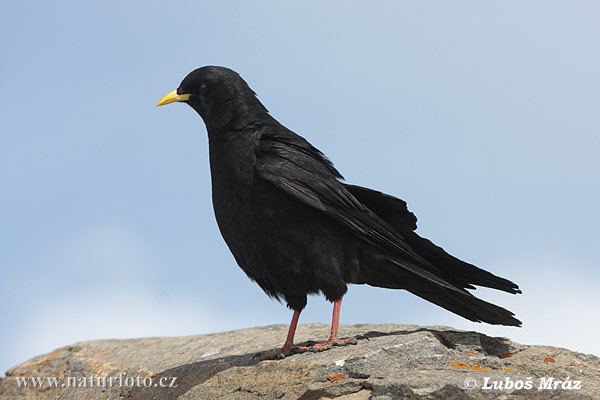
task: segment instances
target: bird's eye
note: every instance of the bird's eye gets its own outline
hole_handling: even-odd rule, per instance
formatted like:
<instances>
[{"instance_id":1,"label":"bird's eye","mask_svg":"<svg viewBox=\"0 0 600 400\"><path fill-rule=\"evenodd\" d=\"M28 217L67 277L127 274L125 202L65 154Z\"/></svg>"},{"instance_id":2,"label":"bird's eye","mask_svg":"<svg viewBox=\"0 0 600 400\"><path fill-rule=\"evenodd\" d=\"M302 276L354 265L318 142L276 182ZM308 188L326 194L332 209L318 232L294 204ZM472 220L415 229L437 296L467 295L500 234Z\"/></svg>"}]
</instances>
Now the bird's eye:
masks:
<instances>
[{"instance_id":1,"label":"bird's eye","mask_svg":"<svg viewBox=\"0 0 600 400\"><path fill-rule=\"evenodd\" d=\"M200 86L200 91L201 93L205 93L207 90L207 85L204 83L203 82Z\"/></svg>"}]
</instances>

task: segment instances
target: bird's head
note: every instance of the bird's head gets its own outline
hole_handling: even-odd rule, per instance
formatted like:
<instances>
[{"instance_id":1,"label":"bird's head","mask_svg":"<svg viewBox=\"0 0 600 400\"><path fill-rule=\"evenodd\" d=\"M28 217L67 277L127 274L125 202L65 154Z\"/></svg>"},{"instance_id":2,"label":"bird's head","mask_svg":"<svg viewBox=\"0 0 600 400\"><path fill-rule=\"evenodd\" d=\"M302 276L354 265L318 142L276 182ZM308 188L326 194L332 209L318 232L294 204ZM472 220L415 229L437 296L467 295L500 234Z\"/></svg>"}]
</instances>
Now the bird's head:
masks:
<instances>
[{"instance_id":1,"label":"bird's head","mask_svg":"<svg viewBox=\"0 0 600 400\"><path fill-rule=\"evenodd\" d=\"M256 95L238 73L228 68L215 66L206 66L194 70L186 76L177 89L167 94L157 103L156 107L176 102L185 102L195 109L205 122L208 128L221 128L225 125L247 119L250 115L268 112L256 97Z\"/></svg>"}]
</instances>

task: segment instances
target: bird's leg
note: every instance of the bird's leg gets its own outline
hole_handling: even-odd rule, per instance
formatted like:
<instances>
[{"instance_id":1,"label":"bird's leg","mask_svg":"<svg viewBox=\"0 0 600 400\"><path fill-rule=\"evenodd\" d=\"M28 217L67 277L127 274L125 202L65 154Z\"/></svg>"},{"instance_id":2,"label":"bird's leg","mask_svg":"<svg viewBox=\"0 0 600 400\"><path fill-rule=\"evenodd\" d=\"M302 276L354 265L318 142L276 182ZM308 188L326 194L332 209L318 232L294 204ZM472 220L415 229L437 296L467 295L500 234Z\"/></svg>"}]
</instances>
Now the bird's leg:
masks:
<instances>
[{"instance_id":1,"label":"bird's leg","mask_svg":"<svg viewBox=\"0 0 600 400\"><path fill-rule=\"evenodd\" d=\"M285 343L281 349L274 352L269 353L265 353L261 355L261 359L272 359L285 358L285 356L289 355L294 345L293 341L299 317L301 311L295 310L289 327L289 328Z\"/></svg>"},{"instance_id":2,"label":"bird's leg","mask_svg":"<svg viewBox=\"0 0 600 400\"><path fill-rule=\"evenodd\" d=\"M357 344L356 338L352 337L341 339L338 336L341 305L342 297L334 302L334 304L330 336L327 342L312 344L315 342L309 342L296 345L293 342L296 328L301 311L295 310L291 321L286 340L282 348L274 352L258 354L254 357L259 356L263 360L281 359L291 354L301 353L307 351L319 351L326 350L334 346L342 346L350 344Z\"/></svg>"},{"instance_id":3,"label":"bird's leg","mask_svg":"<svg viewBox=\"0 0 600 400\"><path fill-rule=\"evenodd\" d=\"M332 321L331 328L331 333L329 338L327 342L323 343L318 343L311 346L296 346L303 350L325 350L330 348L334 346L341 346L349 344L356 344L357 342L355 337L339 339L338 335L339 325L339 321L341 306L342 298L340 298L334 302Z\"/></svg>"}]
</instances>

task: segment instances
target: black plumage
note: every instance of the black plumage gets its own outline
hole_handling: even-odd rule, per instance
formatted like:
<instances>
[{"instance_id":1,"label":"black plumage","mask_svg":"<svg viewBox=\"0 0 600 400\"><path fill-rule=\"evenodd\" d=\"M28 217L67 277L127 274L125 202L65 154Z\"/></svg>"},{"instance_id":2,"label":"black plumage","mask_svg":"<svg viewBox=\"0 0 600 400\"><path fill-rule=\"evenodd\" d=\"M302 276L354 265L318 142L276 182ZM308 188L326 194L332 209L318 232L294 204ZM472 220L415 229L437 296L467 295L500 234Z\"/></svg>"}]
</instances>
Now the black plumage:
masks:
<instances>
[{"instance_id":1,"label":"black plumage","mask_svg":"<svg viewBox=\"0 0 600 400\"><path fill-rule=\"evenodd\" d=\"M158 105L182 100L194 108L203 119L208 130L213 203L216 219L222 235L242 270L270 296L285 301L295 312L286 343L276 355L284 355L291 351L294 331L300 311L305 307L308 294L322 293L328 300L334 302L334 314L331 339L320 348L346 343L337 337L337 326L341 299L350 283L406 290L472 321L515 326L522 325L510 311L476 298L466 290L478 285L513 293L521 293L516 284L451 256L439 247L415 233L417 219L408 209L404 201L377 191L344 183L341 175L324 155L307 141L282 125L272 117L243 79L235 72L227 68L208 66L193 71L183 80L178 89L165 96Z\"/></svg>"}]
</instances>

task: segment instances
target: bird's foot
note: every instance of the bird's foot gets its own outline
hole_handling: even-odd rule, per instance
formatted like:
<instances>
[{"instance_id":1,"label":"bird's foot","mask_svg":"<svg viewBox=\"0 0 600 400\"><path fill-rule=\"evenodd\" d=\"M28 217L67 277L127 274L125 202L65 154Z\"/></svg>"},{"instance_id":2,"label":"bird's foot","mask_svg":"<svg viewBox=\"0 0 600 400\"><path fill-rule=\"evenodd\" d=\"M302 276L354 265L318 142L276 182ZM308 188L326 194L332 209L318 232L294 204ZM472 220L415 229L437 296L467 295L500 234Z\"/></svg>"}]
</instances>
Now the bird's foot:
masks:
<instances>
[{"instance_id":1,"label":"bird's foot","mask_svg":"<svg viewBox=\"0 0 600 400\"><path fill-rule=\"evenodd\" d=\"M347 338L342 339L334 338L330 338L327 342L323 343L307 342L300 345L294 346L301 350L304 351L318 352L327 350L337 346L341 346L354 345L358 343L358 342L355 336Z\"/></svg>"},{"instance_id":2,"label":"bird's foot","mask_svg":"<svg viewBox=\"0 0 600 400\"><path fill-rule=\"evenodd\" d=\"M339 346L355 345L359 342L355 336L343 339L331 338L325 343L319 343L312 341L305 342L295 345L291 342L286 342L282 348L276 351L272 352L258 353L253 356L253 359L268 360L276 360L283 359L290 355L299 354L306 352L320 352Z\"/></svg>"},{"instance_id":3,"label":"bird's foot","mask_svg":"<svg viewBox=\"0 0 600 400\"><path fill-rule=\"evenodd\" d=\"M274 360L283 359L290 355L299 354L308 351L306 347L299 345L297 346L290 342L286 342L282 348L274 352L258 353L254 355L253 359L259 358L261 360Z\"/></svg>"}]
</instances>

